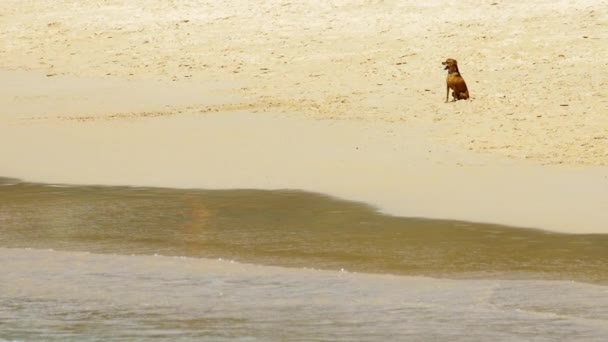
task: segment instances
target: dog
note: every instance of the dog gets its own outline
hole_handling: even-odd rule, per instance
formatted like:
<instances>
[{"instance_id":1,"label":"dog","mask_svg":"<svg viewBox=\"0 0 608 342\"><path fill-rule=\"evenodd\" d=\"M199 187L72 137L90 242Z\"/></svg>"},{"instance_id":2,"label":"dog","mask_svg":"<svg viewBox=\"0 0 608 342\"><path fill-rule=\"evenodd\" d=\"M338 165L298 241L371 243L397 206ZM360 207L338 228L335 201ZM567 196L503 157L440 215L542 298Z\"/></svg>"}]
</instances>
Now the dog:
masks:
<instances>
[{"instance_id":1,"label":"dog","mask_svg":"<svg viewBox=\"0 0 608 342\"><path fill-rule=\"evenodd\" d=\"M454 90L452 91L453 100L451 101L456 101L462 99L466 100L469 99L469 94L468 89L464 80L459 71L457 61L451 58L449 58L441 64L445 66L444 70L448 70L447 80L446 95L446 103L448 102L450 89Z\"/></svg>"}]
</instances>

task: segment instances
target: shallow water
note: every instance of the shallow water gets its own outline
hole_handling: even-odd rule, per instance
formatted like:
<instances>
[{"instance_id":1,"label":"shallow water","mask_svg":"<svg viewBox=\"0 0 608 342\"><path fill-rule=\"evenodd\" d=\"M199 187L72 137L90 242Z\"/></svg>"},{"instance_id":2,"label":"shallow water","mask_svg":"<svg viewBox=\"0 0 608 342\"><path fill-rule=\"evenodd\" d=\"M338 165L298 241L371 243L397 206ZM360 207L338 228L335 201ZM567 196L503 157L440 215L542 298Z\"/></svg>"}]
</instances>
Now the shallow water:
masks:
<instances>
[{"instance_id":1,"label":"shallow water","mask_svg":"<svg viewBox=\"0 0 608 342\"><path fill-rule=\"evenodd\" d=\"M0 207L1 247L37 248L123 254L152 254L229 259L242 262L270 265L332 269L362 272L453 277L564 279L607 284L608 280L608 234L570 235L484 224L394 217L383 215L363 204L337 200L321 195L296 191L227 190L189 190L146 188L81 186L74 187L10 182L6 180L0 190Z\"/></svg>"},{"instance_id":2,"label":"shallow water","mask_svg":"<svg viewBox=\"0 0 608 342\"><path fill-rule=\"evenodd\" d=\"M0 284L0 336L8 340L81 341L139 341L160 340L193 341L254 341L453 341L604 341L608 333L608 292L606 287L574 282L526 280L456 280L312 270L251 265L214 260L177 257L133 256L0 248L0 270L5 278Z\"/></svg>"},{"instance_id":3,"label":"shallow water","mask_svg":"<svg viewBox=\"0 0 608 342\"><path fill-rule=\"evenodd\" d=\"M159 339L188 340L384 340L388 339L429 340L601 340L608 332L608 235L569 235L491 225L385 216L365 205L297 191L223 190L189 190L146 188L44 185L1 179L0 196L0 340L142 340Z\"/></svg>"}]
</instances>

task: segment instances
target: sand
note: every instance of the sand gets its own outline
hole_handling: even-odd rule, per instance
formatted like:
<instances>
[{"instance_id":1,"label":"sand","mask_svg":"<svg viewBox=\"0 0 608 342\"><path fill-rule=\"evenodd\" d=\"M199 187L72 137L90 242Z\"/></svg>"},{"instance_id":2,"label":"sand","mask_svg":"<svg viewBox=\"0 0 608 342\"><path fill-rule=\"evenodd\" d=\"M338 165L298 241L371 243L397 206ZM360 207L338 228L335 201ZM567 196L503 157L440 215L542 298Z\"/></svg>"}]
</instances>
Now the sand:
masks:
<instances>
[{"instance_id":1,"label":"sand","mask_svg":"<svg viewBox=\"0 0 608 342\"><path fill-rule=\"evenodd\" d=\"M608 9L602 1L466 2L428 1L228 1L134 1L3 1L0 6L0 174L32 181L218 188L288 188L315 191L372 204L384 212L399 215L491 222L566 232L608 232L608 77ZM445 104L445 73L440 62L448 57L456 58L474 99Z\"/></svg>"}]
</instances>

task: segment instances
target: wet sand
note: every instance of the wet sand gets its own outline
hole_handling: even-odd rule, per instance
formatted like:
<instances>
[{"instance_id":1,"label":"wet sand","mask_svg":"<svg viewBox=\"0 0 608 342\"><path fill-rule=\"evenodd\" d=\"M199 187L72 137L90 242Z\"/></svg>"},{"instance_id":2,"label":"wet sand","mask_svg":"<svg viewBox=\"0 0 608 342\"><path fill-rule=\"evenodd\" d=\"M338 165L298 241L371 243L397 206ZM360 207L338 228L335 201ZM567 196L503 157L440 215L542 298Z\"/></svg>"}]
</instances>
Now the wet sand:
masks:
<instances>
[{"instance_id":1,"label":"wet sand","mask_svg":"<svg viewBox=\"0 0 608 342\"><path fill-rule=\"evenodd\" d=\"M608 199L608 173L606 167L591 167L546 165L476 154L456 146L439 143L428 136L426 128L401 122L397 123L304 118L296 114L271 113L257 114L239 106L239 98L228 84L210 86L197 83L174 83L63 78L10 72L5 72L2 79L13 87L4 88L1 105L15 115L3 115L0 130L0 152L3 156L0 174L30 181L73 184L127 185L217 189L221 188L300 189L368 203L387 213L405 216L450 219L495 223L573 233L608 233L608 211L604 210ZM175 110L176 103L189 105ZM33 81L17 83L29 76ZM96 99L100 106L90 106ZM150 103L141 98L152 98Z\"/></svg>"},{"instance_id":2,"label":"wet sand","mask_svg":"<svg viewBox=\"0 0 608 342\"><path fill-rule=\"evenodd\" d=\"M489 222L575 233L608 232L608 132L606 87L608 83L606 69L608 11L596 0L571 3L545 1L478 4L400 1L309 1L294 3L281 0L197 2L181 0L173 4L162 2L115 2L107 5L94 2L4 1L0 6L0 40L7 42L0 50L0 176L43 182L217 188L301 189L369 203L388 214ZM445 104L445 73L440 62L448 57L457 58L474 100Z\"/></svg>"}]
</instances>

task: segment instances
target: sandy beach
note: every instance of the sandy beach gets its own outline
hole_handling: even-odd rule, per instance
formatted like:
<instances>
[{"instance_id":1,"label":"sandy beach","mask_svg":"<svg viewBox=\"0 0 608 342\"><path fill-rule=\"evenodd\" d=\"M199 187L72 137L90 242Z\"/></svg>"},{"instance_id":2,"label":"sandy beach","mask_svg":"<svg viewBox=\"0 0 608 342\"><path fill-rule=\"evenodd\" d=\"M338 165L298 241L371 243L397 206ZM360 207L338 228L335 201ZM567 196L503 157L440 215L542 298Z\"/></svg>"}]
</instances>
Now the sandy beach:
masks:
<instances>
[{"instance_id":1,"label":"sandy beach","mask_svg":"<svg viewBox=\"0 0 608 342\"><path fill-rule=\"evenodd\" d=\"M40 182L79 184L135 185L187 188L227 188L300 189L368 203L387 213L406 216L479 221L573 233L608 233L608 75L608 8L605 1L464 2L426 1L288 1L284 0L136 1L2 1L0 14L0 176ZM446 104L443 59L456 58L473 100Z\"/></svg>"}]
</instances>

